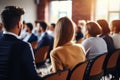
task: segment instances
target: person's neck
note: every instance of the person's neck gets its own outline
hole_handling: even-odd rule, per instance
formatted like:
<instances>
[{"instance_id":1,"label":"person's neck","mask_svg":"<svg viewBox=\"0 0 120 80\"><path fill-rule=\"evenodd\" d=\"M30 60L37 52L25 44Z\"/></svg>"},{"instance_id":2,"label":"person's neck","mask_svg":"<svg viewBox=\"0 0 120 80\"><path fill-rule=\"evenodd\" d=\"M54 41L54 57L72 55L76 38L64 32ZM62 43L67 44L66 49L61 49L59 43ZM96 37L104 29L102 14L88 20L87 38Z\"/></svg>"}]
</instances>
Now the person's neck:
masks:
<instances>
[{"instance_id":1,"label":"person's neck","mask_svg":"<svg viewBox=\"0 0 120 80\"><path fill-rule=\"evenodd\" d=\"M41 31L41 33L44 33L46 31Z\"/></svg>"},{"instance_id":2,"label":"person's neck","mask_svg":"<svg viewBox=\"0 0 120 80\"><path fill-rule=\"evenodd\" d=\"M18 32L16 30L13 29L6 32L10 32L15 34L18 35Z\"/></svg>"}]
</instances>

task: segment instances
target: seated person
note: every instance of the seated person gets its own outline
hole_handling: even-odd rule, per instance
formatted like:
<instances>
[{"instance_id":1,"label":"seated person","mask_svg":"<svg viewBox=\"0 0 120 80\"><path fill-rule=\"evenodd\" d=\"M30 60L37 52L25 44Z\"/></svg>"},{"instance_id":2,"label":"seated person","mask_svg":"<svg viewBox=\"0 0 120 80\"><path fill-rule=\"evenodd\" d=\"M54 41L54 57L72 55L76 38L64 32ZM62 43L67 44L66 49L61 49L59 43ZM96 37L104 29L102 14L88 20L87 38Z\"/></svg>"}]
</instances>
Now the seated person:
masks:
<instances>
[{"instance_id":1,"label":"seated person","mask_svg":"<svg viewBox=\"0 0 120 80\"><path fill-rule=\"evenodd\" d=\"M75 65L81 62L85 61L85 53L84 49L80 44L76 44L73 42L75 35L75 29L74 29L75 27L73 26L73 22L66 17L63 17L59 19L56 25L55 30L55 36L54 45L54 49L52 50L50 54L52 67L52 72L56 72L60 70L66 69L67 68L71 70L75 67Z\"/></svg>"},{"instance_id":2,"label":"seated person","mask_svg":"<svg viewBox=\"0 0 120 80\"><path fill-rule=\"evenodd\" d=\"M120 49L120 20L113 20L112 23L112 28L111 26L112 30L112 34L111 36L112 38L114 43L115 49Z\"/></svg>"},{"instance_id":3,"label":"seated person","mask_svg":"<svg viewBox=\"0 0 120 80\"><path fill-rule=\"evenodd\" d=\"M22 41L27 35L26 28L26 23L27 22L23 21L23 24L20 35L19 36L19 37Z\"/></svg>"},{"instance_id":4,"label":"seated person","mask_svg":"<svg viewBox=\"0 0 120 80\"><path fill-rule=\"evenodd\" d=\"M26 23L26 29L27 35L26 36L23 40L23 41L31 43L36 41L36 43L38 39L36 35L32 33L33 27L32 23Z\"/></svg>"},{"instance_id":5,"label":"seated person","mask_svg":"<svg viewBox=\"0 0 120 80\"><path fill-rule=\"evenodd\" d=\"M89 22L86 24L85 31L85 35L86 39L82 42L83 47L84 46L86 53L86 55L87 59L91 59L94 58L99 55L104 53L108 52L106 42L101 38L96 36L100 34L101 34L101 29L99 25L97 23L93 22Z\"/></svg>"},{"instance_id":6,"label":"seated person","mask_svg":"<svg viewBox=\"0 0 120 80\"><path fill-rule=\"evenodd\" d=\"M51 24L48 28L47 33L53 37L54 39L54 31L56 23L55 25L55 23L51 23Z\"/></svg>"},{"instance_id":7,"label":"seated person","mask_svg":"<svg viewBox=\"0 0 120 80\"><path fill-rule=\"evenodd\" d=\"M53 44L53 37L49 35L46 31L47 27L47 25L44 21L40 21L42 22L39 22L39 29L41 33L41 35L38 40L38 45L36 49L36 50L43 46L52 46Z\"/></svg>"},{"instance_id":8,"label":"seated person","mask_svg":"<svg viewBox=\"0 0 120 80\"><path fill-rule=\"evenodd\" d=\"M84 38L82 31L81 32L81 27L80 26L76 26L76 36L75 37L76 43L81 43L83 40L83 36Z\"/></svg>"},{"instance_id":9,"label":"seated person","mask_svg":"<svg viewBox=\"0 0 120 80\"><path fill-rule=\"evenodd\" d=\"M110 31L110 29L107 21L103 19L99 19L101 20L97 20L98 23L102 29L101 28L102 31L100 35L100 37L104 39L107 45L108 53L113 53L115 49L112 37L110 35L109 37Z\"/></svg>"},{"instance_id":10,"label":"seated person","mask_svg":"<svg viewBox=\"0 0 120 80\"><path fill-rule=\"evenodd\" d=\"M30 44L23 41L18 38L18 34L19 36L21 31L22 25L22 17L21 17L24 13L23 9L18 7L12 6L8 6L2 11L1 15L2 21L6 32L5 32L0 40L0 56L1 54L0 59L0 80L43 80L43 78L41 78L38 74L36 70L36 67L34 63L34 59L33 52L30 45L28 45Z\"/></svg>"}]
</instances>

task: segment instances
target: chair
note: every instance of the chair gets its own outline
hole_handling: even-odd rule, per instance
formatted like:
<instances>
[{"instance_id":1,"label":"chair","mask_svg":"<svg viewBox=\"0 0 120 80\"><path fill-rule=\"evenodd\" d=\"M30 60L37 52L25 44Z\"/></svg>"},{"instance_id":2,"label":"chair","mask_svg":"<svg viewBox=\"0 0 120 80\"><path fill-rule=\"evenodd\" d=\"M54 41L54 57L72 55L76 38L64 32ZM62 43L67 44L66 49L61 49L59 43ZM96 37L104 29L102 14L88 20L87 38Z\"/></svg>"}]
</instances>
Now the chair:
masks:
<instances>
[{"instance_id":1,"label":"chair","mask_svg":"<svg viewBox=\"0 0 120 80\"><path fill-rule=\"evenodd\" d=\"M106 64L105 68L104 69L104 76L109 75L107 74L112 74L112 78L115 77L117 77L118 74L117 69L117 65L120 53L120 50L116 50L115 52L111 54L109 58L107 63Z\"/></svg>"},{"instance_id":2,"label":"chair","mask_svg":"<svg viewBox=\"0 0 120 80\"><path fill-rule=\"evenodd\" d=\"M44 77L45 80L67 80L67 78L69 71L68 69L64 69L66 70L59 71L55 73L50 74Z\"/></svg>"},{"instance_id":3,"label":"chair","mask_svg":"<svg viewBox=\"0 0 120 80\"><path fill-rule=\"evenodd\" d=\"M36 41L32 42L31 41L31 45L33 49L36 49L38 44L38 42Z\"/></svg>"},{"instance_id":4,"label":"chair","mask_svg":"<svg viewBox=\"0 0 120 80\"><path fill-rule=\"evenodd\" d=\"M72 70L72 72L71 70L69 76L68 74L68 79L66 80L84 80L84 76L88 62L89 61L85 61L85 62L80 63L75 66Z\"/></svg>"},{"instance_id":5,"label":"chair","mask_svg":"<svg viewBox=\"0 0 120 80\"><path fill-rule=\"evenodd\" d=\"M47 58L48 53L49 49L49 46L44 46L40 48L36 51L35 52L34 56L35 54L35 62L37 67L38 67L43 64L44 64Z\"/></svg>"},{"instance_id":6,"label":"chair","mask_svg":"<svg viewBox=\"0 0 120 80\"><path fill-rule=\"evenodd\" d=\"M120 79L120 53L119 56L117 63L117 70L116 68L118 76Z\"/></svg>"},{"instance_id":7,"label":"chair","mask_svg":"<svg viewBox=\"0 0 120 80\"><path fill-rule=\"evenodd\" d=\"M86 76L88 76L84 79L87 80L100 80L102 78L103 72L103 64L106 57L107 53L103 53L105 54L102 54L93 59L90 60L88 65L87 68Z\"/></svg>"}]
</instances>

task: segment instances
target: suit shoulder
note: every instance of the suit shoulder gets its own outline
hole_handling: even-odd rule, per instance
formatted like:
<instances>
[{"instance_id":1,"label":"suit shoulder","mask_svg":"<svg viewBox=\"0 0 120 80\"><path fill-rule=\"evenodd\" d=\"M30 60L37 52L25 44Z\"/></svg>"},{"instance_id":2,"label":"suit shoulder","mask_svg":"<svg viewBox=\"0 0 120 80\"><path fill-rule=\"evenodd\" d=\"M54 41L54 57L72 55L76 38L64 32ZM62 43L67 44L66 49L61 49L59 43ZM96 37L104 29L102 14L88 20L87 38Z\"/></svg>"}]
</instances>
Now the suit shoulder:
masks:
<instances>
[{"instance_id":1,"label":"suit shoulder","mask_svg":"<svg viewBox=\"0 0 120 80\"><path fill-rule=\"evenodd\" d=\"M16 41L16 45L21 45L25 46L29 45L29 43L27 42L25 42L19 39Z\"/></svg>"}]
</instances>

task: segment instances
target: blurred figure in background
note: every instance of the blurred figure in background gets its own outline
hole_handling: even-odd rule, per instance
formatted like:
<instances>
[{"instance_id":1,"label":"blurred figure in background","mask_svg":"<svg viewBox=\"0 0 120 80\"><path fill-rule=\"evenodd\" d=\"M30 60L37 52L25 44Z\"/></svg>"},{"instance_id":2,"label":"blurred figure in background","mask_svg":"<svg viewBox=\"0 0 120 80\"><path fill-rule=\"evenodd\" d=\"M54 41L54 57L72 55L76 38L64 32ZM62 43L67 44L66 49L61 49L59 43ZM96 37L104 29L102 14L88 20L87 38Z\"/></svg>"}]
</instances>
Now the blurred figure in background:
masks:
<instances>
[{"instance_id":1,"label":"blurred figure in background","mask_svg":"<svg viewBox=\"0 0 120 80\"><path fill-rule=\"evenodd\" d=\"M112 35L111 36L113 40L115 48L116 49L120 49L120 20L113 20L111 24L111 29Z\"/></svg>"},{"instance_id":2,"label":"blurred figure in background","mask_svg":"<svg viewBox=\"0 0 120 80\"><path fill-rule=\"evenodd\" d=\"M86 21L84 20L79 20L78 22L78 26L81 27L81 31L83 34L83 35L85 39L85 34L84 36L85 31Z\"/></svg>"},{"instance_id":3,"label":"blurred figure in background","mask_svg":"<svg viewBox=\"0 0 120 80\"><path fill-rule=\"evenodd\" d=\"M32 33L33 27L32 23L26 23L26 31L27 35L26 36L23 40L23 41L31 43L36 41L37 43L38 39L36 35Z\"/></svg>"},{"instance_id":4,"label":"blurred figure in background","mask_svg":"<svg viewBox=\"0 0 120 80\"><path fill-rule=\"evenodd\" d=\"M47 26L46 22L42 21L40 22L39 23L39 29L41 33L40 37L38 39L38 45L36 49L38 49L43 46L49 46L53 45L53 37L51 36L46 32Z\"/></svg>"},{"instance_id":5,"label":"blurred figure in background","mask_svg":"<svg viewBox=\"0 0 120 80\"><path fill-rule=\"evenodd\" d=\"M97 20L98 23L102 29L101 28L102 32L100 35L100 37L104 39L107 45L108 53L113 53L115 49L114 45L113 40L110 35L110 29L107 21L103 19L99 19L101 20Z\"/></svg>"},{"instance_id":6,"label":"blurred figure in background","mask_svg":"<svg viewBox=\"0 0 120 80\"><path fill-rule=\"evenodd\" d=\"M37 20L35 22L35 26L32 31L32 33L34 33L39 39L41 32L40 34L39 26L39 22L41 21Z\"/></svg>"},{"instance_id":7,"label":"blurred figure in background","mask_svg":"<svg viewBox=\"0 0 120 80\"><path fill-rule=\"evenodd\" d=\"M81 43L83 40L83 36L84 38L82 31L81 32L81 27L80 26L76 26L76 33L75 37L76 43Z\"/></svg>"},{"instance_id":8,"label":"blurred figure in background","mask_svg":"<svg viewBox=\"0 0 120 80\"><path fill-rule=\"evenodd\" d=\"M27 35L26 30L26 23L27 22L23 21L23 26L21 30L21 32L19 36L19 37L22 41Z\"/></svg>"},{"instance_id":9,"label":"blurred figure in background","mask_svg":"<svg viewBox=\"0 0 120 80\"><path fill-rule=\"evenodd\" d=\"M87 59L91 59L97 57L97 56L102 54L108 52L106 42L101 38L97 36L100 34L101 34L101 28L97 23L93 22L87 22L85 29L85 34L86 38L82 43L83 47L84 46L86 53L86 55Z\"/></svg>"},{"instance_id":10,"label":"blurred figure in background","mask_svg":"<svg viewBox=\"0 0 120 80\"><path fill-rule=\"evenodd\" d=\"M53 37L54 39L54 35L55 23L51 23L51 24L48 28L47 33Z\"/></svg>"}]
</instances>

